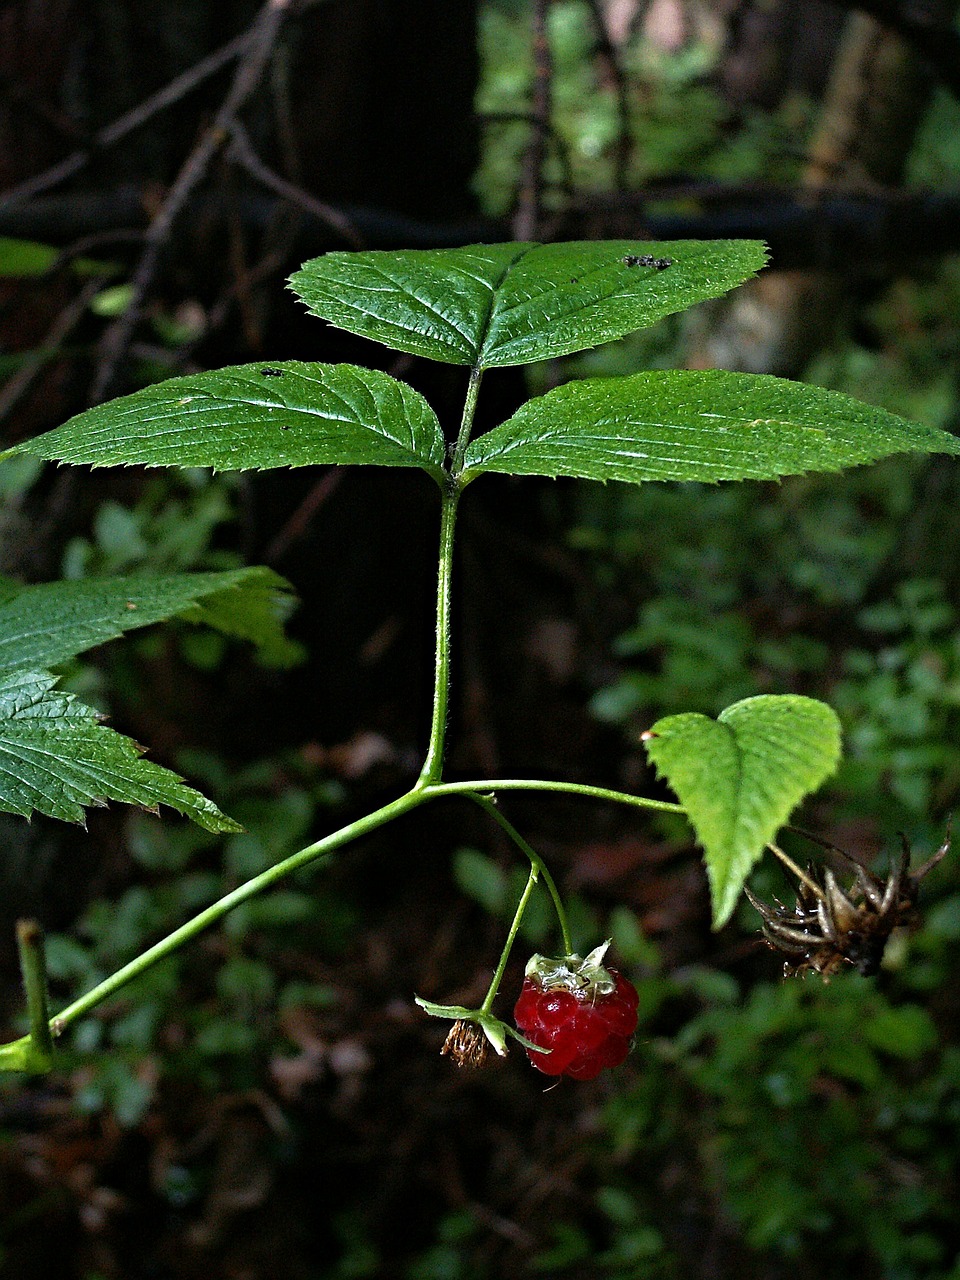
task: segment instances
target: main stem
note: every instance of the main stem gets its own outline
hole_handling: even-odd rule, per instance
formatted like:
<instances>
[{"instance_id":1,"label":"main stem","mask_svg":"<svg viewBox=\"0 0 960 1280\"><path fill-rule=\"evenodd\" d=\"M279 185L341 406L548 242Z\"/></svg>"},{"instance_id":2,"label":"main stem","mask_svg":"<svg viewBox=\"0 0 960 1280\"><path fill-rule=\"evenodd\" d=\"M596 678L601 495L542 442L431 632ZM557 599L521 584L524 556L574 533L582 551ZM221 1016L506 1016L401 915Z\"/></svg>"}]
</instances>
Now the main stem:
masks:
<instances>
[{"instance_id":1,"label":"main stem","mask_svg":"<svg viewBox=\"0 0 960 1280\"><path fill-rule=\"evenodd\" d=\"M429 742L425 760L417 784L418 788L438 783L442 775L450 689L451 633L451 587L453 567L454 532L461 488L458 480L473 426L482 374L478 368L472 368L470 373L460 426L441 494L441 520L436 612L435 673L432 716Z\"/></svg>"},{"instance_id":2,"label":"main stem","mask_svg":"<svg viewBox=\"0 0 960 1280\"><path fill-rule=\"evenodd\" d=\"M418 788L439 782L442 773L450 689L451 629L451 590L454 531L460 491L451 477L442 493L440 541L436 610L435 673L432 717L429 742L425 760L417 784Z\"/></svg>"},{"instance_id":3,"label":"main stem","mask_svg":"<svg viewBox=\"0 0 960 1280\"><path fill-rule=\"evenodd\" d=\"M470 440L478 400L480 384L482 379L482 370L473 367L470 372L468 384L460 426L451 461L451 473L455 479L462 470L465 453Z\"/></svg>"}]
</instances>

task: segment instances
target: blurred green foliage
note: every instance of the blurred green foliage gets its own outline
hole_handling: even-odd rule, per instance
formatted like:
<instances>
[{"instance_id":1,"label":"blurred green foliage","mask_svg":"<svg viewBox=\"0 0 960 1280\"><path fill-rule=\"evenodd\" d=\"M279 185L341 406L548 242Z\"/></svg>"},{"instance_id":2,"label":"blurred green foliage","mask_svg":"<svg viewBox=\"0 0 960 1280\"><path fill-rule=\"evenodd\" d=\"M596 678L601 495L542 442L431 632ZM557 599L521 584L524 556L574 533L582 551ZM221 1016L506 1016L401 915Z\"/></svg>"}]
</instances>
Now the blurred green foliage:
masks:
<instances>
[{"instance_id":1,"label":"blurred green foliage","mask_svg":"<svg viewBox=\"0 0 960 1280\"><path fill-rule=\"evenodd\" d=\"M345 895L301 875L281 889L237 907L206 939L148 971L102 1011L79 1023L61 1057L61 1070L82 1072L83 1083L74 1098L82 1112L110 1108L124 1126L141 1121L162 1082L184 1078L212 1090L255 1088L272 1060L293 1051L282 1030L284 1015L292 1009L327 1009L338 998L335 987L299 972L289 956L309 953L322 966L344 951L357 926L356 908ZM82 994L141 952L145 940L160 937L243 881L259 873L308 840L312 828L340 798L339 788L316 778L313 770L292 754L288 759L264 761L230 773L216 760L193 755L188 762L192 774L230 799L245 830L222 843L193 825L161 823L147 815L133 815L128 822L128 851L135 865L135 882L117 898L92 900L69 934L54 934L47 939L48 966L55 998Z\"/></svg>"},{"instance_id":2,"label":"blurred green foliage","mask_svg":"<svg viewBox=\"0 0 960 1280\"><path fill-rule=\"evenodd\" d=\"M621 49L620 62L631 89L626 122L627 147L621 147L621 120L617 97L609 82L601 83L596 70L597 33L588 5L581 0L557 0L546 11L553 67L551 131L545 172L547 208L561 208L568 193L608 192L617 185L620 151L627 156L620 178L630 190L659 177L692 174L733 182L787 183L797 178L803 162L803 143L815 116L816 104L795 95L774 111L752 113L732 131L731 114L707 80L719 54L715 41L695 37L671 52L653 47L638 34ZM485 72L476 104L487 128L487 142L474 184L486 212L501 215L509 209L517 188L521 159L529 138L528 93L533 74L528 6L489 3L481 8L480 37Z\"/></svg>"}]
</instances>

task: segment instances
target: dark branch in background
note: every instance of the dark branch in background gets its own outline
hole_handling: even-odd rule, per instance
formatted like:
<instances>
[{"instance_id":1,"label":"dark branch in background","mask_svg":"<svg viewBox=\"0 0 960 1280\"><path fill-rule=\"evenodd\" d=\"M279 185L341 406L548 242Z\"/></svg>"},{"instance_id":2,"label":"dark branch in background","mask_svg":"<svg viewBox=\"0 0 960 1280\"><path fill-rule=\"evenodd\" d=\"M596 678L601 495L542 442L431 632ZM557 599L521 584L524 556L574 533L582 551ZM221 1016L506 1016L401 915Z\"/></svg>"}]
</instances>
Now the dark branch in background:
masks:
<instances>
[{"instance_id":1,"label":"dark branch in background","mask_svg":"<svg viewBox=\"0 0 960 1280\"><path fill-rule=\"evenodd\" d=\"M100 361L91 397L94 404L109 394L119 364L128 348L140 316L144 297L155 276L161 253L171 234L175 222L186 206L192 193L205 176L214 157L227 142L236 115L257 88L272 54L283 23L293 0L267 0L248 32L244 53L222 105L185 162L146 232L144 249L131 280L132 295L128 307L106 331L100 345Z\"/></svg>"},{"instance_id":2,"label":"dark branch in background","mask_svg":"<svg viewBox=\"0 0 960 1280\"><path fill-rule=\"evenodd\" d=\"M38 96L33 90L4 72L0 72L0 94L9 102L24 108L62 138L74 143L83 138L83 130L71 117L59 110L48 101Z\"/></svg>"},{"instance_id":3,"label":"dark branch in background","mask_svg":"<svg viewBox=\"0 0 960 1280\"><path fill-rule=\"evenodd\" d=\"M531 112L511 111L479 112L476 118L482 125L520 123L529 125L533 128L543 128L546 137L553 147L553 153L556 157L561 169L560 188L568 198L573 198L574 192L573 172L570 158L569 147L566 141L556 130L551 121L544 126Z\"/></svg>"},{"instance_id":4,"label":"dark branch in background","mask_svg":"<svg viewBox=\"0 0 960 1280\"><path fill-rule=\"evenodd\" d=\"M339 486L346 471L341 467L329 467L324 469L318 481L312 485L306 496L270 542L263 553L263 562L269 565L275 565L281 561L290 548L306 536L316 513L330 498Z\"/></svg>"},{"instance_id":5,"label":"dark branch in background","mask_svg":"<svg viewBox=\"0 0 960 1280\"><path fill-rule=\"evenodd\" d=\"M226 156L258 182L288 202L300 207L330 228L354 249L364 248L364 241L349 218L340 211L313 196L308 192L283 178L263 163L253 150L246 132L238 121L233 120L230 125L231 144Z\"/></svg>"},{"instance_id":6,"label":"dark branch in background","mask_svg":"<svg viewBox=\"0 0 960 1280\"><path fill-rule=\"evenodd\" d=\"M819 188L815 194L757 184L729 187L717 183L692 181L651 187L640 193L626 193L612 197L592 196L588 202L565 212L564 234L575 235L578 227L596 226L595 236L621 233L616 229L633 222L638 238L663 239L761 238L769 242L773 269L829 270L844 273L897 269L905 272L939 255L960 250L960 191L942 194L925 191L860 192Z\"/></svg>"},{"instance_id":7,"label":"dark branch in background","mask_svg":"<svg viewBox=\"0 0 960 1280\"><path fill-rule=\"evenodd\" d=\"M562 207L554 233L577 239L632 234L639 239L762 237L770 241L776 267L855 271L912 266L934 255L960 249L960 195L892 192L820 192L817 198L756 185L726 188L710 182L672 183L634 193L623 190L630 150L628 81L606 29L600 0L587 0L597 36L597 55L615 88L620 127L615 160L617 191L609 195L576 196L567 148L552 126L552 62L548 36L549 0L534 0L534 71L531 112L486 116L486 121L521 120L529 129L513 225L482 218L435 224L383 209L332 207L267 165L254 149L238 115L275 61L279 33L297 0L267 0L251 26L94 135L65 159L0 196L0 233L67 246L59 263L102 242L133 240L143 249L132 270L132 304L103 334L93 400L108 395L123 357L131 350L144 304L177 221L186 214L211 214L231 224L232 243L242 258L242 236L275 225L278 203L246 186L233 193L200 188L216 155L225 152L227 161L288 206L283 237L250 269L241 264L208 314L205 334L223 326L252 284L282 269L293 258L333 239L353 247L435 247L510 238L534 239L543 234L544 167L548 155L560 162ZM96 154L111 147L233 63L238 64L218 112L190 153L151 222L146 189L130 186L102 192L79 191L60 197L42 194L80 172ZM960 98L960 35L939 13L891 0L834 0L844 8L862 10L898 33L928 64L939 82ZM21 401L50 357L77 327L96 285L92 280L53 323L39 350L30 355L0 393L0 416ZM290 121L284 169L297 175ZM189 357L198 339L169 354L172 363ZM0 92L17 90L0 82Z\"/></svg>"},{"instance_id":8,"label":"dark branch in background","mask_svg":"<svg viewBox=\"0 0 960 1280\"><path fill-rule=\"evenodd\" d=\"M858 10L871 16L881 24L896 32L926 64L938 83L949 89L953 96L960 99L960 33L954 26L954 13L932 13L923 3L898 4L891 0L832 0L843 9Z\"/></svg>"},{"instance_id":9,"label":"dark branch in background","mask_svg":"<svg viewBox=\"0 0 960 1280\"><path fill-rule=\"evenodd\" d=\"M855 192L820 189L814 194L756 184L725 186L709 180L650 186L641 192L573 197L561 216L563 238L709 239L718 238L764 238L771 244L774 266L782 269L869 270L895 265L906 271L941 254L960 251L960 191L944 193L924 191ZM20 209L0 212L0 235L65 243L81 235L118 236L111 228L145 224L144 192L126 187L76 198L46 197ZM438 223L384 209L343 205L337 212L352 226L367 248L446 247L508 239L512 229L504 221L481 217ZM290 245L289 256L271 255L272 270L280 270L291 260L315 254L329 232L329 222L304 211L300 216L299 241ZM235 206L245 229L260 232L272 225L278 210L278 199L244 191ZM223 193L212 191L194 195L185 207L192 216L225 218L228 211Z\"/></svg>"},{"instance_id":10,"label":"dark branch in background","mask_svg":"<svg viewBox=\"0 0 960 1280\"><path fill-rule=\"evenodd\" d=\"M527 241L537 239L542 212L543 170L546 151L546 140L552 117L552 60L547 27L547 12L550 0L534 0L532 19L532 47L534 62L534 76L531 112L534 122L527 148L523 159L517 206L513 221L513 236L516 240Z\"/></svg>"},{"instance_id":11,"label":"dark branch in background","mask_svg":"<svg viewBox=\"0 0 960 1280\"><path fill-rule=\"evenodd\" d=\"M0 210L22 203L70 178L85 167L97 152L107 149L147 122L155 115L179 101L241 54L250 40L250 32L246 31L235 38L182 74L137 106L94 134L88 144L48 169L0 195Z\"/></svg>"},{"instance_id":12,"label":"dark branch in background","mask_svg":"<svg viewBox=\"0 0 960 1280\"><path fill-rule=\"evenodd\" d=\"M618 124L616 145L614 155L614 186L617 191L625 190L632 143L630 128L629 92L627 78L620 61L619 53L611 41L600 0L587 0L596 33L595 53L602 65L606 75L613 86L616 100Z\"/></svg>"},{"instance_id":13,"label":"dark branch in background","mask_svg":"<svg viewBox=\"0 0 960 1280\"><path fill-rule=\"evenodd\" d=\"M80 292L61 309L50 328L37 348L25 354L23 365L0 387L0 421L4 420L30 390L49 361L61 355L61 347L83 319L92 300L107 282L107 276L96 276L86 282Z\"/></svg>"}]
</instances>

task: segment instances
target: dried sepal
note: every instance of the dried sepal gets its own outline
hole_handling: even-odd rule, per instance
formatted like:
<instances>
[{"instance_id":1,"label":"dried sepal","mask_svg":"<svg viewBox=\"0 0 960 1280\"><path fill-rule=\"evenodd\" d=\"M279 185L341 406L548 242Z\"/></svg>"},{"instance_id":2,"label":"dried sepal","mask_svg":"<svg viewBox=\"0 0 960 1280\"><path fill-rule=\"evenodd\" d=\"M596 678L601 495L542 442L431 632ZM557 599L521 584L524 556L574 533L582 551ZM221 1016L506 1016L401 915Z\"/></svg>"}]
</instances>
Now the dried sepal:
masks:
<instances>
[{"instance_id":1,"label":"dried sepal","mask_svg":"<svg viewBox=\"0 0 960 1280\"><path fill-rule=\"evenodd\" d=\"M441 1056L449 1056L458 1067L482 1068L486 1063L489 1051L489 1041L480 1027L475 1023L458 1018L452 1025L441 1050Z\"/></svg>"},{"instance_id":2,"label":"dried sepal","mask_svg":"<svg viewBox=\"0 0 960 1280\"><path fill-rule=\"evenodd\" d=\"M849 963L864 977L878 972L889 937L895 929L915 923L920 881L945 857L950 847L951 838L949 826L943 844L915 873L909 873L911 851L905 836L901 836L901 854L886 881L880 878L849 855L817 837L811 837L844 860L854 871L849 887L842 888L835 873L827 868L820 877L812 867L804 873L793 867L798 876L795 906L792 910L776 900L773 907L761 901L746 887L746 896L762 918L762 932L768 944L788 957L783 964L786 977L813 969L826 980ZM773 851L792 866L779 849Z\"/></svg>"}]
</instances>

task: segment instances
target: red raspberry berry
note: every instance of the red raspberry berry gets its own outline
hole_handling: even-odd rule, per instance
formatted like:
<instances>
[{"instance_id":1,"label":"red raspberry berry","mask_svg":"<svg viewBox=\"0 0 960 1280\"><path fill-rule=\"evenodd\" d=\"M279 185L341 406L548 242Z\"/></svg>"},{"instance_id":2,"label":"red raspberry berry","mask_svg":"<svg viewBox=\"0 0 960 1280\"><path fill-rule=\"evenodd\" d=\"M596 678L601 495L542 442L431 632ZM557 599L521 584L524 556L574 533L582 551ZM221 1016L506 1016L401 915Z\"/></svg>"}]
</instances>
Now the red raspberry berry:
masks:
<instances>
[{"instance_id":1,"label":"red raspberry berry","mask_svg":"<svg viewBox=\"0 0 960 1280\"><path fill-rule=\"evenodd\" d=\"M638 994L634 986L615 970L604 968L601 963L608 944L604 944L584 959L574 955L556 959L535 955L526 967L526 975L514 1013L517 1028L534 1044L550 1050L547 1054L526 1049L530 1062L548 1076L566 1075L579 1080L593 1079L605 1068L619 1065L627 1056L638 1019Z\"/></svg>"}]
</instances>

